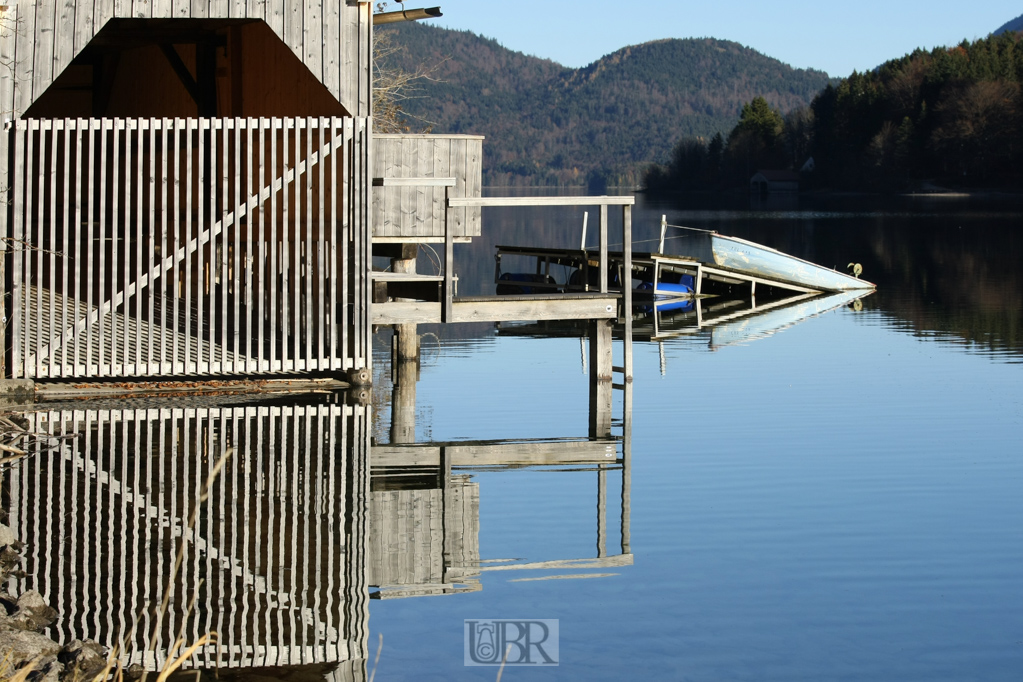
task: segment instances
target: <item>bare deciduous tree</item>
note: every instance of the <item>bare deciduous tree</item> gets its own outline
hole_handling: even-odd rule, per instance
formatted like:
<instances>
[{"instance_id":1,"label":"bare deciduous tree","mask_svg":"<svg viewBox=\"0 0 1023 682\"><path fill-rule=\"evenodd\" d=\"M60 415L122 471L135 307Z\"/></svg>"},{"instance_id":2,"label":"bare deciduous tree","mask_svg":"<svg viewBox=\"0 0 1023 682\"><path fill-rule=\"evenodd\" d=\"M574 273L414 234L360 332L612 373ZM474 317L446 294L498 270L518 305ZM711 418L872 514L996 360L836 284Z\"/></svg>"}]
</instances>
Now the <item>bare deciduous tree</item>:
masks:
<instances>
[{"instance_id":1,"label":"bare deciduous tree","mask_svg":"<svg viewBox=\"0 0 1023 682\"><path fill-rule=\"evenodd\" d=\"M435 74L440 64L416 66L413 71L401 66L401 56L405 48L395 41L394 31L374 31L373 54L373 99L372 104L375 132L386 133L430 132L432 122L409 113L406 108L409 101L423 96L421 86L423 81L436 81ZM383 12L389 3L381 2L376 5L377 12Z\"/></svg>"}]
</instances>

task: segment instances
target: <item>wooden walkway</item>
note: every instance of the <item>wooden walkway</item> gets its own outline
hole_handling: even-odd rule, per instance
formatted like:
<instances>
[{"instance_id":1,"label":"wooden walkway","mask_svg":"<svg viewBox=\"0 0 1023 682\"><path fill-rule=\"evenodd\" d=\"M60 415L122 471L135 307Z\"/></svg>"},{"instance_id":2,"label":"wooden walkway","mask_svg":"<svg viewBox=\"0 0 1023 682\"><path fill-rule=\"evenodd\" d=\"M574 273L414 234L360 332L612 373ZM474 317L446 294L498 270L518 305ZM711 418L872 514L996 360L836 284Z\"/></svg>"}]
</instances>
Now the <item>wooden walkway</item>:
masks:
<instances>
[{"instance_id":1,"label":"wooden walkway","mask_svg":"<svg viewBox=\"0 0 1023 682\"><path fill-rule=\"evenodd\" d=\"M226 374L240 367L255 366L255 359L205 339L109 310L100 317L97 305L89 306L84 302L44 288L28 286L23 304L26 323L22 333L28 348L37 350L25 356L23 376L101 376L152 375L178 371L193 374ZM97 318L89 334L72 335L65 340L66 331L91 316ZM131 363L113 363L115 345L125 347Z\"/></svg>"}]
</instances>

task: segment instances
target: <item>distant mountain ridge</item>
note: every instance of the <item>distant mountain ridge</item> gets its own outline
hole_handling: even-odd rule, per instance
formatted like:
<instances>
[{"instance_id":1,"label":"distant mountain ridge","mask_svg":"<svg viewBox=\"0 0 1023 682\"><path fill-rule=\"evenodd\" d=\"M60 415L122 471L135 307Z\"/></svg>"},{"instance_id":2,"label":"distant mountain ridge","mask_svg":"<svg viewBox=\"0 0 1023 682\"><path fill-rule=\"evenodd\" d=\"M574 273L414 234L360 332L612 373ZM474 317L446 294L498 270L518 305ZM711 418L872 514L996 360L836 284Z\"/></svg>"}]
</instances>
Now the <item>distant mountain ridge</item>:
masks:
<instances>
[{"instance_id":1,"label":"distant mountain ridge","mask_svg":"<svg viewBox=\"0 0 1023 682\"><path fill-rule=\"evenodd\" d=\"M1023 14L1008 22L1007 22L995 31L994 30L993 35L1000 35L1006 32L1023 30Z\"/></svg>"},{"instance_id":2,"label":"distant mountain ridge","mask_svg":"<svg viewBox=\"0 0 1023 682\"><path fill-rule=\"evenodd\" d=\"M672 144L682 136L712 137L717 131L727 135L738 119L743 104L759 95L783 112L807 104L830 80L825 72L795 69L736 43L713 39L667 39L624 48L580 69L568 68L549 60L523 55L470 32L441 29L417 22L387 27L393 41L404 49L390 58L394 64L413 70L417 65L435 66L435 81L422 81L418 97L405 103L412 120L429 121L433 132L485 134L484 167L486 184L543 184L582 185L594 179L611 183L634 183L649 163L663 161Z\"/></svg>"}]
</instances>

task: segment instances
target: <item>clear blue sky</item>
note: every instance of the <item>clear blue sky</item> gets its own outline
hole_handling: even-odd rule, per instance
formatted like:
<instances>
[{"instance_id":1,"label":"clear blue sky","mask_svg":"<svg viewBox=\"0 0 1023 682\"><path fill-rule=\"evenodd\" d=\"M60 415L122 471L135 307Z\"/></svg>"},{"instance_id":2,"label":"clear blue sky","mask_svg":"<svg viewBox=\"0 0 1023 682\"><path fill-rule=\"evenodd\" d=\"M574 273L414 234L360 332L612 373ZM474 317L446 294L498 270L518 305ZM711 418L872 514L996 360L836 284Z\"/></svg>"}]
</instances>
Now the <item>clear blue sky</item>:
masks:
<instances>
[{"instance_id":1,"label":"clear blue sky","mask_svg":"<svg viewBox=\"0 0 1023 682\"><path fill-rule=\"evenodd\" d=\"M536 0L406 0L406 8L440 6L445 16L429 23L450 28L465 29L499 41L503 46L573 67L584 66L622 47L663 38L711 37L736 41L798 68L818 68L833 76L846 76L854 70L868 70L889 59L899 57L917 47L927 48L980 38L1023 13L1023 1L997 0L952 1L944 0L863 0L839 3L828 0L703 0L591 0L587 2ZM393 1L388 9L398 8Z\"/></svg>"}]
</instances>

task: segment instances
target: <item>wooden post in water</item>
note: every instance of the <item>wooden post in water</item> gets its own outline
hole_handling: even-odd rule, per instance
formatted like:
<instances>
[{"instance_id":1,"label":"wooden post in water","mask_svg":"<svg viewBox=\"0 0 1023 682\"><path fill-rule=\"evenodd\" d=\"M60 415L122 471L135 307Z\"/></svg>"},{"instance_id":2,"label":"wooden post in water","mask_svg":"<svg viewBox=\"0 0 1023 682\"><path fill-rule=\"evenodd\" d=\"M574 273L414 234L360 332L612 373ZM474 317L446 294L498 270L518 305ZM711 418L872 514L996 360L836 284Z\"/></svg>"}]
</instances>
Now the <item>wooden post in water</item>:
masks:
<instances>
[{"instance_id":1,"label":"wooden post in water","mask_svg":"<svg viewBox=\"0 0 1023 682\"><path fill-rule=\"evenodd\" d=\"M600 293L608 293L608 207L605 203L600 205L599 228L599 261L600 273L599 277Z\"/></svg>"},{"instance_id":2,"label":"wooden post in water","mask_svg":"<svg viewBox=\"0 0 1023 682\"><path fill-rule=\"evenodd\" d=\"M611 320L591 320L590 327L590 353L589 436L593 438L606 437L610 434L612 419L612 381L613 377L612 352L612 327Z\"/></svg>"},{"instance_id":3,"label":"wooden post in water","mask_svg":"<svg viewBox=\"0 0 1023 682\"><path fill-rule=\"evenodd\" d=\"M453 274L453 259L454 229L451 204L452 186L447 186L446 191L444 230L445 245L444 254L444 280L442 304L442 322L447 323L453 319L453 297L454 293Z\"/></svg>"},{"instance_id":4,"label":"wooden post in water","mask_svg":"<svg viewBox=\"0 0 1023 682\"><path fill-rule=\"evenodd\" d=\"M419 369L419 340L416 324L394 325L394 335L392 341L392 392L390 441L395 444L406 444L415 443L417 384Z\"/></svg>"},{"instance_id":5,"label":"wooden post in water","mask_svg":"<svg viewBox=\"0 0 1023 682\"><path fill-rule=\"evenodd\" d=\"M624 274L622 283L624 315L624 381L626 385L631 384L633 377L632 330L633 323L632 306L633 291L631 282L632 274L632 205L624 205L623 210L623 240Z\"/></svg>"}]
</instances>

